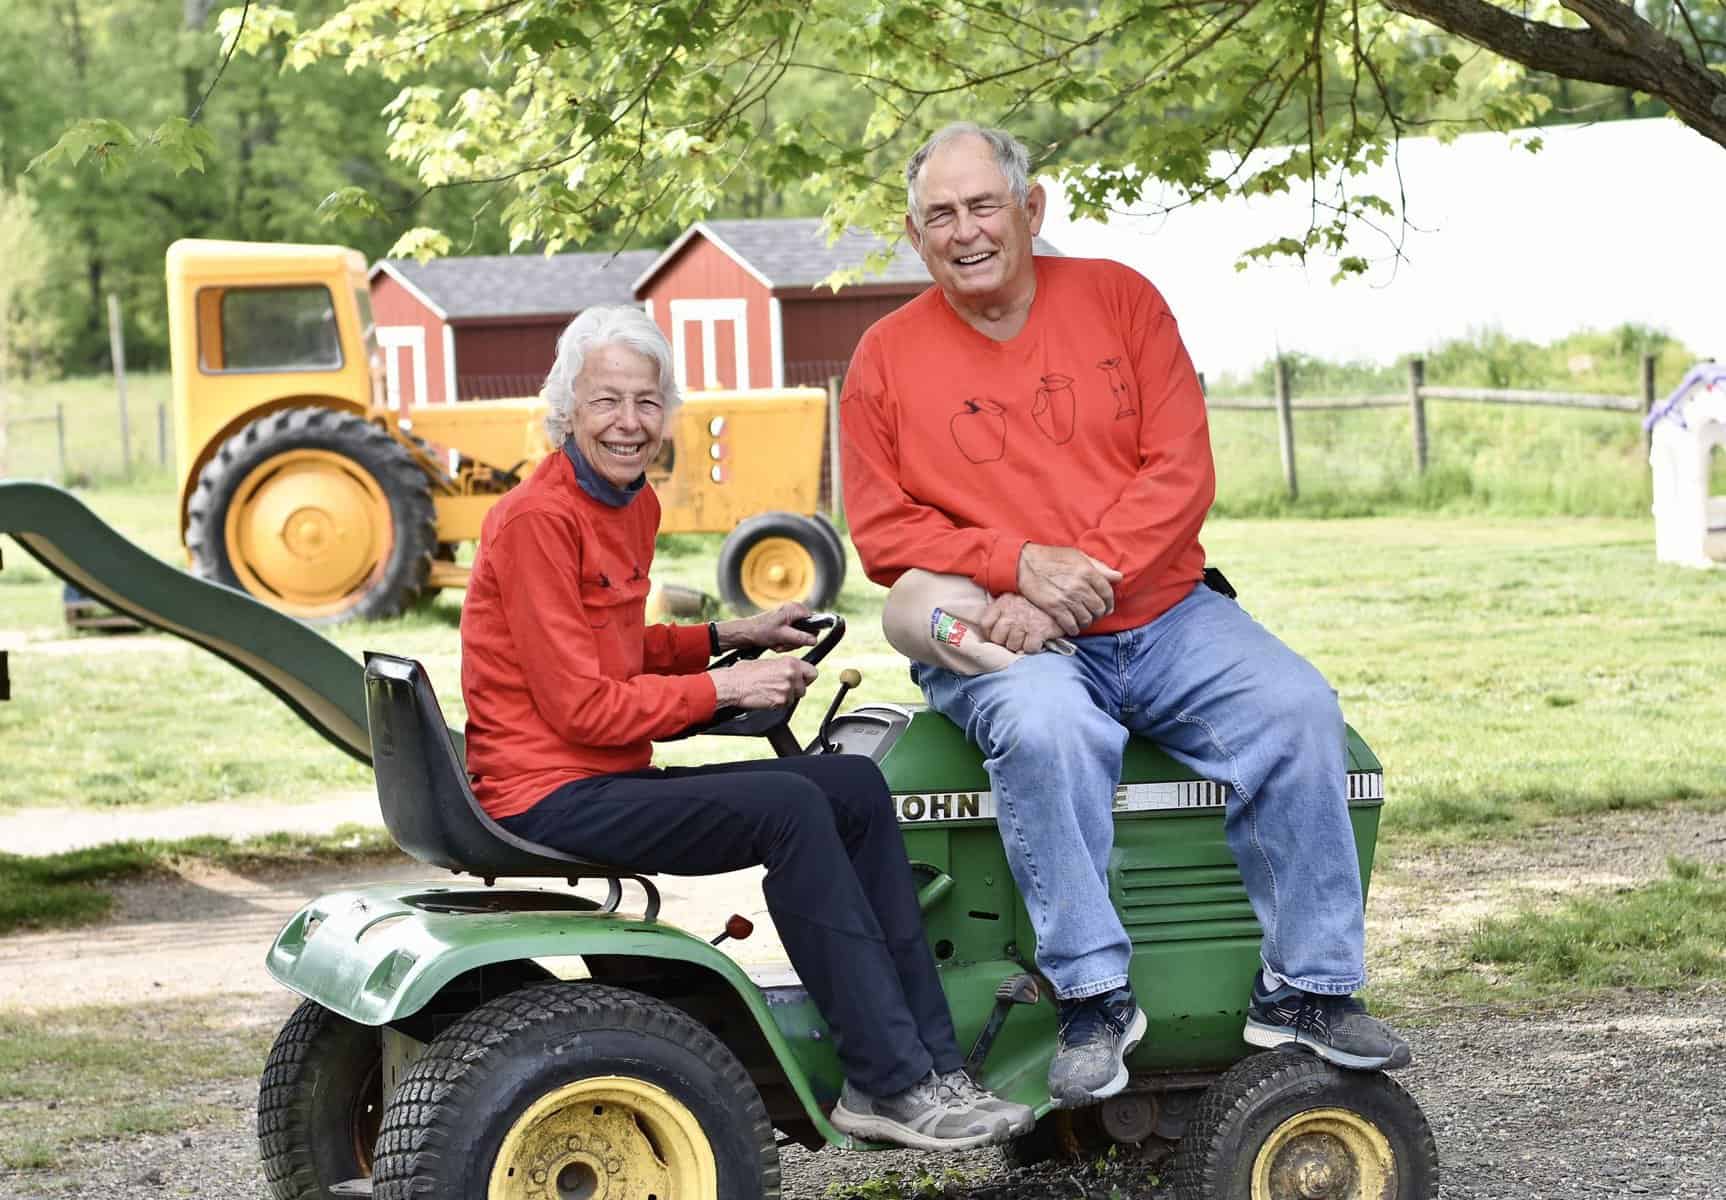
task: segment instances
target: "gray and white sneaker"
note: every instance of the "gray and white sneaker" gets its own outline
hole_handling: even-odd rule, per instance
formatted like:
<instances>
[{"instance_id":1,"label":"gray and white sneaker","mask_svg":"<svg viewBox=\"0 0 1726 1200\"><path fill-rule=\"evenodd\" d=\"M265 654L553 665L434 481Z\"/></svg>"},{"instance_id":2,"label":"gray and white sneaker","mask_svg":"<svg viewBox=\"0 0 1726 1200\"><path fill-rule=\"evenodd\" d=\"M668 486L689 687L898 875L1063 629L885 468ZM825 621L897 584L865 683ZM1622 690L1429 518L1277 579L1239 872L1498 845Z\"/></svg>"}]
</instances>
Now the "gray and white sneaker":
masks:
<instances>
[{"instance_id":1,"label":"gray and white sneaker","mask_svg":"<svg viewBox=\"0 0 1726 1200\"><path fill-rule=\"evenodd\" d=\"M1094 1104L1123 1090L1129 1080L1125 1059L1143 1038L1148 1024L1145 1013L1137 1006L1130 988L1122 987L1107 993L1075 1001L1058 1001L1060 1020L1059 1046L1049 1069L1049 1090L1056 1107L1073 1108Z\"/></svg>"},{"instance_id":2,"label":"gray and white sneaker","mask_svg":"<svg viewBox=\"0 0 1726 1200\"><path fill-rule=\"evenodd\" d=\"M1007 1117L962 1105L936 1074L932 1072L904 1092L882 1098L867 1096L847 1081L829 1118L837 1130L870 1142L884 1142L919 1150L962 1150L1005 1141L1010 1135Z\"/></svg>"},{"instance_id":3,"label":"gray and white sneaker","mask_svg":"<svg viewBox=\"0 0 1726 1200\"><path fill-rule=\"evenodd\" d=\"M1309 993L1287 985L1269 989L1261 971L1255 979L1243 1035L1247 1043L1264 1048L1295 1044L1340 1067L1355 1070L1393 1070L1408 1066L1412 1057L1406 1042L1383 1022L1369 1015L1363 1004L1355 997Z\"/></svg>"},{"instance_id":4,"label":"gray and white sneaker","mask_svg":"<svg viewBox=\"0 0 1726 1200\"><path fill-rule=\"evenodd\" d=\"M1033 1108L1003 1098L977 1084L965 1069L958 1069L939 1076L940 1082L961 1105L987 1115L997 1115L1006 1119L1010 1136L1018 1137L1030 1133L1037 1122Z\"/></svg>"}]
</instances>

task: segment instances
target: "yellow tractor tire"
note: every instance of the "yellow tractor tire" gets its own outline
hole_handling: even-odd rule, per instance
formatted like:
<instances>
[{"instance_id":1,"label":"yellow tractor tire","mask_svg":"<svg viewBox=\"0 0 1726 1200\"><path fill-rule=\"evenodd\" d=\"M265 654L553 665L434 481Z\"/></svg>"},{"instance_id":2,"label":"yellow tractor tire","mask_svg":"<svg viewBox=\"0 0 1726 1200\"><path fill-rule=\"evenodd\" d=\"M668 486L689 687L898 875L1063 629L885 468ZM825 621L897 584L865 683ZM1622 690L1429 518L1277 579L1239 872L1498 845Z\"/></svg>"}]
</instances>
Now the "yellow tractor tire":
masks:
<instances>
[{"instance_id":1,"label":"yellow tractor tire","mask_svg":"<svg viewBox=\"0 0 1726 1200\"><path fill-rule=\"evenodd\" d=\"M322 624L396 616L412 605L424 587L438 541L429 480L407 449L380 427L348 412L317 406L276 411L249 424L222 444L203 469L189 503L186 542L196 575L232 586L305 621Z\"/></svg>"},{"instance_id":2,"label":"yellow tractor tire","mask_svg":"<svg viewBox=\"0 0 1726 1200\"><path fill-rule=\"evenodd\" d=\"M747 614L768 610L788 602L800 602L817 611L829 607L837 597L845 577L846 561L836 532L820 518L784 512L768 512L744 520L724 539L716 568L721 598L738 613Z\"/></svg>"},{"instance_id":3,"label":"yellow tractor tire","mask_svg":"<svg viewBox=\"0 0 1726 1200\"><path fill-rule=\"evenodd\" d=\"M386 1106L372 1182L376 1200L417 1200L422 1197L552 1200L575 1196L622 1200L777 1200L781 1192L778 1149L764 1103L744 1067L715 1034L675 1006L627 989L576 981L532 985L489 1001L440 1033L403 1077Z\"/></svg>"},{"instance_id":4,"label":"yellow tractor tire","mask_svg":"<svg viewBox=\"0 0 1726 1200\"><path fill-rule=\"evenodd\" d=\"M1341 1070L1304 1051L1281 1049L1251 1055L1237 1063L1208 1089L1182 1135L1173 1173L1177 1200L1430 1200L1437 1195L1438 1162L1432 1131L1418 1105L1399 1084L1383 1073Z\"/></svg>"}]
</instances>

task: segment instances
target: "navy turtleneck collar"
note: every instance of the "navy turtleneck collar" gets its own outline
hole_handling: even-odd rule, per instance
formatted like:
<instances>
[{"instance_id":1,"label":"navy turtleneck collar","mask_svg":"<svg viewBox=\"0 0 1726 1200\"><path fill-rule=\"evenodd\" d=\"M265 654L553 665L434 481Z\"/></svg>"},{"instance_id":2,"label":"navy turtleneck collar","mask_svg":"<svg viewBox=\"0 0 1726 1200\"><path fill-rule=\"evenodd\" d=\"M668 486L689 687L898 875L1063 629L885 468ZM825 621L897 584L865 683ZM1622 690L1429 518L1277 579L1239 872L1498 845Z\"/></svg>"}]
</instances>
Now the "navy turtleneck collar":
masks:
<instances>
[{"instance_id":1,"label":"navy turtleneck collar","mask_svg":"<svg viewBox=\"0 0 1726 1200\"><path fill-rule=\"evenodd\" d=\"M584 492L597 501L610 507L621 508L628 506L646 484L645 472L625 487L620 488L602 476L576 447L573 436L568 436L563 443L562 450L573 466L578 484Z\"/></svg>"}]
</instances>

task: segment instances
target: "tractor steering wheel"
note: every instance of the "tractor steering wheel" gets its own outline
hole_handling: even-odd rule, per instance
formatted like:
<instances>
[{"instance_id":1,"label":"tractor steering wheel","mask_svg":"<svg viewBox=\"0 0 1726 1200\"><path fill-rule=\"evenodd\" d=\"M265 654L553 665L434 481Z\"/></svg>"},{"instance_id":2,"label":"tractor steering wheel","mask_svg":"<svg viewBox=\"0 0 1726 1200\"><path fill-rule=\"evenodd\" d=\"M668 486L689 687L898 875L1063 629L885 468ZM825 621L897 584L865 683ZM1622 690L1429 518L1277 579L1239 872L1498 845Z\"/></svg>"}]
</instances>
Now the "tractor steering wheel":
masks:
<instances>
[{"instance_id":1,"label":"tractor steering wheel","mask_svg":"<svg viewBox=\"0 0 1726 1200\"><path fill-rule=\"evenodd\" d=\"M786 705L762 709L747 709L731 706L719 708L710 720L690 727L666 740L676 740L699 735L742 736L762 736L788 724L800 701L794 699ZM843 617L833 613L820 613L792 622L794 628L811 633L827 632L802 656L812 666L822 660L844 636L846 625ZM765 651L761 646L730 650L709 664L708 671L723 669L742 661L756 659Z\"/></svg>"}]
</instances>

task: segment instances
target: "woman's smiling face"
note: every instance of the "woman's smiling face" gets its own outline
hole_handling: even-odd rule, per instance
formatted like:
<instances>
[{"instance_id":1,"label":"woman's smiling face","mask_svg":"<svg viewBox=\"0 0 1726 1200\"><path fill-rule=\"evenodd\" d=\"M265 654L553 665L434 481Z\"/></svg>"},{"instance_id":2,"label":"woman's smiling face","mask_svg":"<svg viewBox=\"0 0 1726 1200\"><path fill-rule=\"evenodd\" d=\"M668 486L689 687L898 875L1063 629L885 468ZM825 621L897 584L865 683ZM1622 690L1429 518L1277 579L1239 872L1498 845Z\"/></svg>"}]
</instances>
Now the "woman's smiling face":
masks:
<instances>
[{"instance_id":1,"label":"woman's smiling face","mask_svg":"<svg viewBox=\"0 0 1726 1200\"><path fill-rule=\"evenodd\" d=\"M609 342L592 348L573 387L572 435L582 456L604 479L621 488L635 482L658 453L664 438L666 416L657 362L626 347Z\"/></svg>"}]
</instances>

